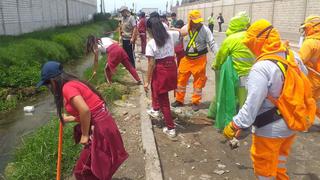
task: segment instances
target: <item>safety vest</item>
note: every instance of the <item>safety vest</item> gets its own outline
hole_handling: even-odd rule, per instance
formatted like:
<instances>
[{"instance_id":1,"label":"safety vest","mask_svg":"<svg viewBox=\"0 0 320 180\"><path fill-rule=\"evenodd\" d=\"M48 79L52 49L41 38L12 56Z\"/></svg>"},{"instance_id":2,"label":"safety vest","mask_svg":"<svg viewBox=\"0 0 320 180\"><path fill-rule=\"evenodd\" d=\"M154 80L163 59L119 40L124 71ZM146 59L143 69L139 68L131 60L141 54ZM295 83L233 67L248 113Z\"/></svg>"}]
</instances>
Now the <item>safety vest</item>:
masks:
<instances>
[{"instance_id":1,"label":"safety vest","mask_svg":"<svg viewBox=\"0 0 320 180\"><path fill-rule=\"evenodd\" d=\"M196 40L197 37L201 28L203 27L201 26L194 32L192 32L190 28L189 32L189 36L190 40L188 44L187 45L185 53L187 57L197 57L201 55L206 54L208 51L206 47L204 50L198 51L195 40ZM193 52L190 52L191 47L193 50Z\"/></svg>"}]
</instances>

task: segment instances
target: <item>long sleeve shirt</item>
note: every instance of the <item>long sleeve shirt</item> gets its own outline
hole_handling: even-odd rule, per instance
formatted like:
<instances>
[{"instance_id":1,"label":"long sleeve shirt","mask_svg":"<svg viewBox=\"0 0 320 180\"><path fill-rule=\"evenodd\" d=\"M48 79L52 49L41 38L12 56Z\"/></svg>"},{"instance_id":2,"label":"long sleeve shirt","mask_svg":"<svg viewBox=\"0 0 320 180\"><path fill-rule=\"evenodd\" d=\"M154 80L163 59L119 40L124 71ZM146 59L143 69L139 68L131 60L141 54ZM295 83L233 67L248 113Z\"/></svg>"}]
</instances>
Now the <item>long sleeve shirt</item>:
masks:
<instances>
[{"instance_id":1,"label":"long sleeve shirt","mask_svg":"<svg viewBox=\"0 0 320 180\"><path fill-rule=\"evenodd\" d=\"M197 50L200 51L201 51L207 48L208 45L210 49L210 50L215 53L219 52L218 51L218 46L214 39L213 35L210 30L206 25L202 25L201 29L200 29L198 34L195 40ZM190 38L188 34L187 36L185 36L183 40L183 44L185 49L185 51L190 40ZM188 24L182 28L182 31L188 31ZM192 50L188 50L191 51L192 53Z\"/></svg>"},{"instance_id":2,"label":"long sleeve shirt","mask_svg":"<svg viewBox=\"0 0 320 180\"><path fill-rule=\"evenodd\" d=\"M267 99L268 94L275 98L279 98L284 82L284 78L282 73L280 69L274 62L268 60L264 60L255 63L252 68L249 74L247 83L248 95L244 105L239 111L237 115L233 117L233 120L236 125L241 128L248 128L254 123L256 116L274 107L274 104ZM281 119L260 128L253 127L252 129L255 134L259 136L275 138L287 137L295 133L289 129L283 119ZM300 58L295 54L295 59L298 64L300 68L303 72L307 73L307 72ZM279 55L285 56L285 53L279 53Z\"/></svg>"}]
</instances>

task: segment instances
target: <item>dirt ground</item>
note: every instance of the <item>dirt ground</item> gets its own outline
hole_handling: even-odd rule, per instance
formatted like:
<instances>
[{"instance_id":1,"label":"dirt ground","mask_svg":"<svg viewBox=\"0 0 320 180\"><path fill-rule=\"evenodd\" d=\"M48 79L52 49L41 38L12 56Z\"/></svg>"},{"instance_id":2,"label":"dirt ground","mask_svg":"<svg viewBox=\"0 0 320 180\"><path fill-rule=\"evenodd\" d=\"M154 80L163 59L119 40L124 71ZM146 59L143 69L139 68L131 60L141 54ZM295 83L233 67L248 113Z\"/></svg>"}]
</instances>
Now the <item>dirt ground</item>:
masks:
<instances>
[{"instance_id":1,"label":"dirt ground","mask_svg":"<svg viewBox=\"0 0 320 180\"><path fill-rule=\"evenodd\" d=\"M111 110L113 115L115 118L123 139L126 149L129 154L129 158L121 166L113 177L113 180L136 180L145 179L144 159L144 155L142 149L141 135L140 114L139 115L140 110L139 103L135 103L139 101L139 86L135 85L135 81L131 77L130 75L126 75L123 80L122 84L126 84L130 89L130 94L122 96L122 100L114 101L115 106L113 106Z\"/></svg>"},{"instance_id":2,"label":"dirt ground","mask_svg":"<svg viewBox=\"0 0 320 180\"><path fill-rule=\"evenodd\" d=\"M213 121L206 119L207 109L214 95L214 73L210 68L213 58L212 52L208 57L207 72L208 80L206 86L203 90L202 109L194 114L190 106L180 108L172 109L176 118L178 137L174 140L168 139L162 132L163 121L153 120L154 132L161 163L163 174L165 180L219 180L223 179L238 180L251 180L255 179L250 157L251 135L240 141L240 148L232 150L221 133L212 126ZM294 180L320 180L320 124L318 120L316 124L308 133L298 133L297 138L293 146L292 151L287 164L289 176ZM192 77L187 88L186 104L190 103L192 90ZM145 57L141 57L141 64L142 70L145 71L147 66ZM223 39L223 35L215 36L219 44ZM174 101L173 93L171 94L170 101Z\"/></svg>"}]
</instances>

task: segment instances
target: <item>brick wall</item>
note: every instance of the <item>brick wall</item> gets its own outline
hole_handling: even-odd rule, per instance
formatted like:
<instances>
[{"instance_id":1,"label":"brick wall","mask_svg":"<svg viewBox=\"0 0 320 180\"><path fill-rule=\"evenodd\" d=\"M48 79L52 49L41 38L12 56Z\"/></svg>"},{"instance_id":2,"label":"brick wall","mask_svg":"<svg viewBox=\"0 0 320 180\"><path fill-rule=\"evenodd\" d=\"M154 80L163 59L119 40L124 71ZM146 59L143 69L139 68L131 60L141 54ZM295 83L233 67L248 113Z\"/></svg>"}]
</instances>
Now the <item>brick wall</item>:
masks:
<instances>
[{"instance_id":1,"label":"brick wall","mask_svg":"<svg viewBox=\"0 0 320 180\"><path fill-rule=\"evenodd\" d=\"M259 19L264 18L271 22L280 32L283 39L288 39L292 41L298 41L299 35L298 31L300 24L304 21L305 17L314 14L320 14L320 0L220 0L216 1L201 3L197 2L188 4L178 7L178 18L186 20L188 11L194 9L199 9L203 14L206 21L208 17L211 13L213 11L216 18L221 11L223 15L225 20L223 28L225 30L231 18L237 13L241 11L247 11L251 18L252 22L253 22Z\"/></svg>"}]
</instances>

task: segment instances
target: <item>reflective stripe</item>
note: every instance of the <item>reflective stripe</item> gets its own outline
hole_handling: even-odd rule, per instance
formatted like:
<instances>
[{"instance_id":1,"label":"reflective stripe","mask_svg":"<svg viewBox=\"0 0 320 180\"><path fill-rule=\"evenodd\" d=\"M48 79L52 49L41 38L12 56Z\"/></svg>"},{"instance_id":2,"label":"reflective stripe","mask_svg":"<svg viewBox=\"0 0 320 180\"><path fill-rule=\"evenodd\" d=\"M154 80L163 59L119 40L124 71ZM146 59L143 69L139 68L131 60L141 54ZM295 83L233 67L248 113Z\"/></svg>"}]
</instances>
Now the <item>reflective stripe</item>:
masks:
<instances>
[{"instance_id":1,"label":"reflective stripe","mask_svg":"<svg viewBox=\"0 0 320 180\"><path fill-rule=\"evenodd\" d=\"M316 106L319 107L320 107L320 100L316 101Z\"/></svg>"},{"instance_id":2,"label":"reflective stripe","mask_svg":"<svg viewBox=\"0 0 320 180\"><path fill-rule=\"evenodd\" d=\"M287 161L287 156L281 155L280 155L278 159L278 160L283 161Z\"/></svg>"},{"instance_id":3,"label":"reflective stripe","mask_svg":"<svg viewBox=\"0 0 320 180\"><path fill-rule=\"evenodd\" d=\"M271 177L261 176L257 176L257 179L260 180L275 180L275 177Z\"/></svg>"},{"instance_id":4,"label":"reflective stripe","mask_svg":"<svg viewBox=\"0 0 320 180\"><path fill-rule=\"evenodd\" d=\"M186 87L184 86L177 86L177 89L184 89L185 91Z\"/></svg>"},{"instance_id":5,"label":"reflective stripe","mask_svg":"<svg viewBox=\"0 0 320 180\"><path fill-rule=\"evenodd\" d=\"M180 89L176 89L176 92L186 92L186 90Z\"/></svg>"},{"instance_id":6,"label":"reflective stripe","mask_svg":"<svg viewBox=\"0 0 320 180\"><path fill-rule=\"evenodd\" d=\"M254 61L254 58L236 58L233 60L238 61Z\"/></svg>"},{"instance_id":7,"label":"reflective stripe","mask_svg":"<svg viewBox=\"0 0 320 180\"><path fill-rule=\"evenodd\" d=\"M202 95L202 89L196 88L194 88L194 94L198 95Z\"/></svg>"},{"instance_id":8,"label":"reflective stripe","mask_svg":"<svg viewBox=\"0 0 320 180\"><path fill-rule=\"evenodd\" d=\"M286 68L285 67L281 62L277 61L277 64L278 66L281 70L284 76L286 76Z\"/></svg>"},{"instance_id":9,"label":"reflective stripe","mask_svg":"<svg viewBox=\"0 0 320 180\"><path fill-rule=\"evenodd\" d=\"M286 163L285 162L282 162L278 163L278 168L286 168Z\"/></svg>"}]
</instances>

